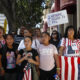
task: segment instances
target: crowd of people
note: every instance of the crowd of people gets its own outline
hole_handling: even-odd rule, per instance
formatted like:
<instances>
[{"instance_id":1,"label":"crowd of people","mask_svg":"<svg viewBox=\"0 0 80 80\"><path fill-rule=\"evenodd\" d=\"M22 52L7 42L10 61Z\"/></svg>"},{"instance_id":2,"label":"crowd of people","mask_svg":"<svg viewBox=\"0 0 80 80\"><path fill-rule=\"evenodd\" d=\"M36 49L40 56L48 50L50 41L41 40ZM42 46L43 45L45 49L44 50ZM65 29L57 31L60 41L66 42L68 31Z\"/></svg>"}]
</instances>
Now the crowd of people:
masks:
<instances>
[{"instance_id":1,"label":"crowd of people","mask_svg":"<svg viewBox=\"0 0 80 80\"><path fill-rule=\"evenodd\" d=\"M79 33L77 37L77 32L75 30L73 26L69 26L66 28L64 36L61 39L61 36L59 32L55 30L54 29L51 35L47 32L41 32L39 28L36 28L34 31L30 29L26 29L26 28L22 31L20 32L24 35L19 35L22 37L20 41L18 40L17 41L19 41L17 44L16 40L17 39L20 39L15 37L18 35L12 34L6 34L5 35L4 30L0 25L0 80L55 80L54 74L55 75L56 73L59 77L60 75L60 69L59 56L78 56L80 55L79 50L80 52L80 44ZM29 75L27 75L26 71L28 71ZM26 73L26 78L28 79L25 79L25 75Z\"/></svg>"}]
</instances>

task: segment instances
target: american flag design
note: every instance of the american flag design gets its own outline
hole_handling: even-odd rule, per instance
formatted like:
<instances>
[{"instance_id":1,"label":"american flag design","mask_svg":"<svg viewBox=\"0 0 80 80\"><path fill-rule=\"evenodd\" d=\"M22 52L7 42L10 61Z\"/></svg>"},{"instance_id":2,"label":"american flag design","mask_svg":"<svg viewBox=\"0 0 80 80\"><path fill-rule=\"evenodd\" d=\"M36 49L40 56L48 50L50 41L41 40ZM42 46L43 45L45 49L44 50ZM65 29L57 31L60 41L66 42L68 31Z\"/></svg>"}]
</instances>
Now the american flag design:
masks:
<instances>
[{"instance_id":1,"label":"american flag design","mask_svg":"<svg viewBox=\"0 0 80 80\"><path fill-rule=\"evenodd\" d=\"M59 57L60 61L60 66L61 70L60 73L61 71L60 80L80 80L80 57L74 56L76 57L71 57L61 56Z\"/></svg>"},{"instance_id":2,"label":"american flag design","mask_svg":"<svg viewBox=\"0 0 80 80\"><path fill-rule=\"evenodd\" d=\"M31 64L29 63L28 62L24 69L24 75L23 80L32 80L31 68Z\"/></svg>"},{"instance_id":3,"label":"american flag design","mask_svg":"<svg viewBox=\"0 0 80 80\"><path fill-rule=\"evenodd\" d=\"M70 54L78 54L80 49L80 40L79 39L75 40L73 40L73 41L67 38L62 38L60 45L61 46L65 47L64 48L64 55L67 54L65 55ZM75 44L75 46L72 45Z\"/></svg>"}]
</instances>

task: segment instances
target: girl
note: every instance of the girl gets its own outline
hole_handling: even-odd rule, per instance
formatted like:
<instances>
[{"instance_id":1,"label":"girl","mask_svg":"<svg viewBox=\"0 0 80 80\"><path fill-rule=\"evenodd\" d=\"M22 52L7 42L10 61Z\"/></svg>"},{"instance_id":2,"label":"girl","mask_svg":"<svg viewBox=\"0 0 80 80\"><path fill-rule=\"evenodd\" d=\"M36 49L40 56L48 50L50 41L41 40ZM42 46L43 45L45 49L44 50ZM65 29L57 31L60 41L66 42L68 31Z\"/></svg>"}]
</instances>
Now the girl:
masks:
<instances>
[{"instance_id":1,"label":"girl","mask_svg":"<svg viewBox=\"0 0 80 80\"><path fill-rule=\"evenodd\" d=\"M31 76L30 76L27 75L27 77L28 79L26 80L30 80L31 80L31 78L32 76L32 80L37 80L38 80L37 75L35 68L35 65L37 65L38 67L39 63L39 59L37 51L31 48L32 42L32 37L28 36L24 38L24 40L25 48L19 51L18 57L17 58L17 62L15 63L20 64L21 63L22 67L21 71L22 69L21 73L24 74L24 77L23 76L22 74L22 78L24 78L24 79L25 80L27 79L25 77L26 73L26 72L27 70L27 73L29 69L30 71ZM23 70L24 70L24 71L23 72ZM29 74L30 73L28 73L28 74ZM22 79L21 78L21 80L22 80Z\"/></svg>"},{"instance_id":2,"label":"girl","mask_svg":"<svg viewBox=\"0 0 80 80\"><path fill-rule=\"evenodd\" d=\"M2 72L5 72L5 80L16 80L16 49L17 49L14 43L14 39L12 34L7 34L6 37L6 45L5 43L4 47L1 48L0 52L2 56L2 60L1 58L2 62L2 67L1 68Z\"/></svg>"},{"instance_id":3,"label":"girl","mask_svg":"<svg viewBox=\"0 0 80 80\"><path fill-rule=\"evenodd\" d=\"M38 52L39 50L40 62L40 67L39 65L40 69L40 80L53 80L53 76L56 72L55 65L55 60L56 62L58 71L57 69L58 75L59 73L59 65L58 61L59 63L58 59L58 55L57 57L58 53L57 50L55 46L49 43L50 39L50 37L49 33L45 32L43 32L42 35L42 43L39 47Z\"/></svg>"},{"instance_id":4,"label":"girl","mask_svg":"<svg viewBox=\"0 0 80 80\"><path fill-rule=\"evenodd\" d=\"M76 32L73 26L68 26L66 29L65 33L64 38L62 38L59 51L60 55L69 56L75 56L79 55L80 45L80 40L76 38L77 34L76 36Z\"/></svg>"}]
</instances>

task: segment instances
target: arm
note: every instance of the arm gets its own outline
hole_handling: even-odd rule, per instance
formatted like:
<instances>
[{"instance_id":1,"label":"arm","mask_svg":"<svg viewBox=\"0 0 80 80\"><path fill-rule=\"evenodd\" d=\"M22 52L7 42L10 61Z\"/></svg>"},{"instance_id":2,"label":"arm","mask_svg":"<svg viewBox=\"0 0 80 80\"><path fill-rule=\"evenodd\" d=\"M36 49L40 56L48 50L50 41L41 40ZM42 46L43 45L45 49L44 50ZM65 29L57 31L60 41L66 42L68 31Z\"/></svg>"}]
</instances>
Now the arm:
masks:
<instances>
[{"instance_id":1,"label":"arm","mask_svg":"<svg viewBox=\"0 0 80 80\"><path fill-rule=\"evenodd\" d=\"M62 56L63 55L64 47L62 45L59 49L59 56Z\"/></svg>"},{"instance_id":2,"label":"arm","mask_svg":"<svg viewBox=\"0 0 80 80\"><path fill-rule=\"evenodd\" d=\"M16 62L16 64L20 64L21 63L25 60L27 60L27 56L26 56L22 58L21 57L21 56L22 55L18 54Z\"/></svg>"},{"instance_id":3,"label":"arm","mask_svg":"<svg viewBox=\"0 0 80 80\"><path fill-rule=\"evenodd\" d=\"M2 55L0 55L0 69L1 73L0 71L1 75L4 75L5 72L3 67L2 66L2 62L1 61Z\"/></svg>"},{"instance_id":4,"label":"arm","mask_svg":"<svg viewBox=\"0 0 80 80\"><path fill-rule=\"evenodd\" d=\"M1 61L2 55L0 55L0 67L1 69L2 65Z\"/></svg>"},{"instance_id":5,"label":"arm","mask_svg":"<svg viewBox=\"0 0 80 80\"><path fill-rule=\"evenodd\" d=\"M55 54L54 57L56 62L57 68L56 67L57 71L57 74L60 75L60 69L59 58L58 54Z\"/></svg>"}]
</instances>

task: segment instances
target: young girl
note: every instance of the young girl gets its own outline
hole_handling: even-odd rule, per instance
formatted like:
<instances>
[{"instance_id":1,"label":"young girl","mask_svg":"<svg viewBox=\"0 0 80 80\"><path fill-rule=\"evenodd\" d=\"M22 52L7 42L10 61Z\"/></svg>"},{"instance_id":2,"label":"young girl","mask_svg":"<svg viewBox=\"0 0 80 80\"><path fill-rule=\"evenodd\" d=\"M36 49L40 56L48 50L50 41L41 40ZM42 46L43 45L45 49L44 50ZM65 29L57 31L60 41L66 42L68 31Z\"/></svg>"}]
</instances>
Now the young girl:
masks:
<instances>
[{"instance_id":1,"label":"young girl","mask_svg":"<svg viewBox=\"0 0 80 80\"><path fill-rule=\"evenodd\" d=\"M39 59L37 51L31 48L32 42L32 38L29 36L25 37L24 40L25 48L19 51L18 57L17 58L17 62L15 63L20 64L21 62L22 67L22 71L21 72L25 75L21 77L25 80L39 80L38 79L37 74L35 69L35 65L37 65L38 67L39 63ZM26 73L27 71L27 75ZM27 77L25 77L26 75ZM23 72L23 70L24 70L24 71ZM28 76L28 75L29 75L30 76ZM31 78L32 78L33 79L31 79ZM21 78L21 80L22 80L22 79Z\"/></svg>"},{"instance_id":2,"label":"young girl","mask_svg":"<svg viewBox=\"0 0 80 80\"><path fill-rule=\"evenodd\" d=\"M42 35L42 43L39 47L38 52L39 50L40 62L40 67L39 65L40 69L40 80L53 80L53 75L54 75L56 71L55 66L55 60L56 62L57 68L58 70L57 71L59 75L59 65L58 61L59 63L58 58L57 54L58 54L57 50L55 46L49 43L50 37L50 36L47 32L43 32Z\"/></svg>"},{"instance_id":3,"label":"young girl","mask_svg":"<svg viewBox=\"0 0 80 80\"><path fill-rule=\"evenodd\" d=\"M14 39L12 34L7 34L6 37L6 45L5 43L4 47L1 48L0 53L2 56L1 60L2 62L2 67L1 68L2 72L5 72L5 80L16 80L16 49L17 49L14 43Z\"/></svg>"}]
</instances>

